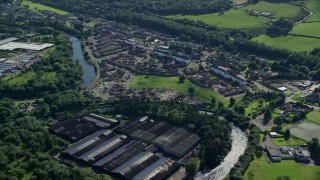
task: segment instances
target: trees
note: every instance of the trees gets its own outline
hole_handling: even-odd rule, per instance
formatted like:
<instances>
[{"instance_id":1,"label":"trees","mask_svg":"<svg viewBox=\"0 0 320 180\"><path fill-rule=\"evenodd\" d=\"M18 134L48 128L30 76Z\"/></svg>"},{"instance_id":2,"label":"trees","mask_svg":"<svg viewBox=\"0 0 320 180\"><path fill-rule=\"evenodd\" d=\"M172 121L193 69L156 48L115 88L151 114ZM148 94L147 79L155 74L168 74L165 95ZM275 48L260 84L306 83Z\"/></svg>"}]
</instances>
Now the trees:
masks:
<instances>
[{"instance_id":1,"label":"trees","mask_svg":"<svg viewBox=\"0 0 320 180\"><path fill-rule=\"evenodd\" d=\"M284 138L285 140L289 140L290 139L290 135L291 135L289 128L288 130L287 128L284 134Z\"/></svg>"},{"instance_id":2,"label":"trees","mask_svg":"<svg viewBox=\"0 0 320 180\"><path fill-rule=\"evenodd\" d=\"M277 117L275 117L274 120L274 124L278 125L276 126L281 126L283 123L283 118L279 116Z\"/></svg>"},{"instance_id":3,"label":"trees","mask_svg":"<svg viewBox=\"0 0 320 180\"><path fill-rule=\"evenodd\" d=\"M189 87L188 90L188 94L191 96L193 96L195 92L195 91L194 87Z\"/></svg>"},{"instance_id":4,"label":"trees","mask_svg":"<svg viewBox=\"0 0 320 180\"><path fill-rule=\"evenodd\" d=\"M185 169L188 175L193 176L199 171L200 164L200 160L197 158L191 158L188 162L185 167Z\"/></svg>"},{"instance_id":5,"label":"trees","mask_svg":"<svg viewBox=\"0 0 320 180\"><path fill-rule=\"evenodd\" d=\"M181 75L179 78L178 84L183 84L185 80L185 76Z\"/></svg>"},{"instance_id":6,"label":"trees","mask_svg":"<svg viewBox=\"0 0 320 180\"><path fill-rule=\"evenodd\" d=\"M265 110L264 115L264 119L263 120L264 124L268 124L272 117L272 111L268 106Z\"/></svg>"},{"instance_id":7,"label":"trees","mask_svg":"<svg viewBox=\"0 0 320 180\"><path fill-rule=\"evenodd\" d=\"M320 163L320 148L319 139L317 138L312 138L311 142L308 143L308 150L310 151L311 155L311 156L317 165L318 164Z\"/></svg>"},{"instance_id":8,"label":"trees","mask_svg":"<svg viewBox=\"0 0 320 180\"><path fill-rule=\"evenodd\" d=\"M235 100L232 96L229 101L230 101L229 107L231 107L235 105Z\"/></svg>"}]
</instances>

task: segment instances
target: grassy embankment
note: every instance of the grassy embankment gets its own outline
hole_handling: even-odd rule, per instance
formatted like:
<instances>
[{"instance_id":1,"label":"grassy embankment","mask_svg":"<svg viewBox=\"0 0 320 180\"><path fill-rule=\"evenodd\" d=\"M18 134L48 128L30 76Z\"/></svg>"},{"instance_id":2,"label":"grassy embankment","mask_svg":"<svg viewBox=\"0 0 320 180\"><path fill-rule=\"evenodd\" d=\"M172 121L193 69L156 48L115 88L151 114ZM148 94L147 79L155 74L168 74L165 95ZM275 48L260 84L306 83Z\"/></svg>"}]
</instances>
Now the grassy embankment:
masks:
<instances>
[{"instance_id":1,"label":"grassy embankment","mask_svg":"<svg viewBox=\"0 0 320 180\"><path fill-rule=\"evenodd\" d=\"M173 90L187 94L188 92L188 88L192 86L195 90L194 97L198 99L202 100L206 102L210 102L213 96L217 101L219 101L224 102L224 97L218 93L201 87L197 86L188 80L186 79L184 83L178 85L179 77L168 77L148 76L150 77L142 76L136 76L133 80L130 87L138 89L143 88L164 88Z\"/></svg>"}]
</instances>

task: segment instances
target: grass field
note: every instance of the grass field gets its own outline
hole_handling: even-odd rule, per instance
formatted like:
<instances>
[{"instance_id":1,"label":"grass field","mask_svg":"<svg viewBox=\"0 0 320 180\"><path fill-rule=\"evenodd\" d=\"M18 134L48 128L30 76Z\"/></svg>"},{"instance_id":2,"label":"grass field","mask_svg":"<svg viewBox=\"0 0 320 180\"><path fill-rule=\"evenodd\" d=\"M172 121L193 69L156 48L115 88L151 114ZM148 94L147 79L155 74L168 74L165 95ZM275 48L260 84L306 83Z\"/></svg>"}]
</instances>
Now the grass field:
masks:
<instances>
[{"instance_id":1,"label":"grass field","mask_svg":"<svg viewBox=\"0 0 320 180\"><path fill-rule=\"evenodd\" d=\"M308 38L295 36L287 35L289 36L284 36L273 38L269 37L265 35L261 35L259 36L254 38L251 40L261 43L278 48L288 49L289 50L298 52L302 52L306 51L308 52L312 51L315 47L319 47L320 45L319 43L320 41L319 39L312 38Z\"/></svg>"},{"instance_id":2,"label":"grass field","mask_svg":"<svg viewBox=\"0 0 320 180\"><path fill-rule=\"evenodd\" d=\"M245 108L245 116L249 116L250 112L252 114L255 108L256 110L259 105L259 102L253 102L253 103L249 105L249 106Z\"/></svg>"},{"instance_id":3,"label":"grass field","mask_svg":"<svg viewBox=\"0 0 320 180\"><path fill-rule=\"evenodd\" d=\"M307 120L315 123L320 124L320 111L317 111L315 110L313 111L308 114L307 115Z\"/></svg>"},{"instance_id":4,"label":"grass field","mask_svg":"<svg viewBox=\"0 0 320 180\"><path fill-rule=\"evenodd\" d=\"M310 17L305 21L307 22L316 22L314 21L319 22L320 20L320 1L318 0L308 0L307 7L309 9L315 13L315 14Z\"/></svg>"},{"instance_id":5,"label":"grass field","mask_svg":"<svg viewBox=\"0 0 320 180\"><path fill-rule=\"evenodd\" d=\"M28 9L35 10L46 10L62 15L70 14L68 12L53 8L40 4L34 3L30 1L23 0L22 5L26 5L30 8Z\"/></svg>"},{"instance_id":6,"label":"grass field","mask_svg":"<svg viewBox=\"0 0 320 180\"><path fill-rule=\"evenodd\" d=\"M240 28L249 29L264 28L268 26L264 23L270 20L269 19L265 17L256 17L247 15L244 11L240 10L230 10L223 13L225 14L220 15L217 13L198 15L177 15L167 16L167 17L175 19L189 19L197 21L202 21L210 25L215 25L224 28Z\"/></svg>"},{"instance_id":7,"label":"grass field","mask_svg":"<svg viewBox=\"0 0 320 180\"><path fill-rule=\"evenodd\" d=\"M291 34L296 34L301 35L312 36L320 38L320 22L316 22L312 23L303 23L296 25L290 33ZM318 41L320 41L319 38Z\"/></svg>"},{"instance_id":8,"label":"grass field","mask_svg":"<svg viewBox=\"0 0 320 180\"><path fill-rule=\"evenodd\" d=\"M291 136L289 140L286 141L284 138L272 138L273 143L277 146L294 146L304 144L308 143L307 142L298 138L296 138L292 136Z\"/></svg>"},{"instance_id":9,"label":"grass field","mask_svg":"<svg viewBox=\"0 0 320 180\"><path fill-rule=\"evenodd\" d=\"M259 3L252 5L246 6L241 10L246 10L251 11L251 10L255 11L264 12L270 12L274 13L273 17L278 18L290 18L295 16L296 15L300 12L300 8L296 6L288 4L289 3L272 3L261 1Z\"/></svg>"},{"instance_id":10,"label":"grass field","mask_svg":"<svg viewBox=\"0 0 320 180\"><path fill-rule=\"evenodd\" d=\"M193 87L195 90L194 97L207 102L210 102L212 97L213 97L218 101L222 101L224 100L223 96L222 96L216 92L212 91L209 90L195 85L188 80L186 79L184 83L182 84L178 84L179 77L167 77L149 76L147 79L146 76L136 76L132 82L131 85L132 88L165 88L173 90L187 94L188 90L189 87Z\"/></svg>"},{"instance_id":11,"label":"grass field","mask_svg":"<svg viewBox=\"0 0 320 180\"><path fill-rule=\"evenodd\" d=\"M5 79L9 85L19 86L23 86L23 85L27 84L27 82L31 79L36 77L36 73L33 71L29 72L27 72L22 74L20 73L17 74L12 76ZM42 81L48 82L57 81L56 72L48 72L50 73L45 73L41 78Z\"/></svg>"},{"instance_id":12,"label":"grass field","mask_svg":"<svg viewBox=\"0 0 320 180\"><path fill-rule=\"evenodd\" d=\"M291 180L316 180L320 179L320 168L317 166L301 165L297 163L293 160L286 160L279 163L274 163L270 164L266 161L264 157L259 158L261 159L257 159L253 161L252 161L244 176L244 179L248 180L252 179L259 180L276 180L278 176L289 176ZM249 176L249 172L253 172L253 178Z\"/></svg>"},{"instance_id":13,"label":"grass field","mask_svg":"<svg viewBox=\"0 0 320 180\"><path fill-rule=\"evenodd\" d=\"M19 86L25 85L28 81L36 76L36 73L32 71L33 72L29 72L22 74L20 74L20 73L13 76L7 79L7 83L10 85L14 85Z\"/></svg>"}]
</instances>

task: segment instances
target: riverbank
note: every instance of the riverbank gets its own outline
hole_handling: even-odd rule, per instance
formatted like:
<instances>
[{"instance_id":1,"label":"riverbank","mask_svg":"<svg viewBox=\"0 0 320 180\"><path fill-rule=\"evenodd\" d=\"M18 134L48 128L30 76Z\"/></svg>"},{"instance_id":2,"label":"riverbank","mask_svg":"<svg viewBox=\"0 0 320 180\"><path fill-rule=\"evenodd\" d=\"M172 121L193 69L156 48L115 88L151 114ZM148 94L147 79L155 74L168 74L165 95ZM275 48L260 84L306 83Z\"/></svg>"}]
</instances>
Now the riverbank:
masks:
<instances>
[{"instance_id":1,"label":"riverbank","mask_svg":"<svg viewBox=\"0 0 320 180\"><path fill-rule=\"evenodd\" d=\"M97 79L97 70L96 70L94 65L92 65L92 62L90 62L85 59L81 44L81 42L77 37L69 35L69 40L72 44L73 50L73 58L74 60L78 60L80 65L82 66L83 72L83 81L79 86L80 88L84 88L88 86L94 81ZM97 69L99 69L98 67Z\"/></svg>"},{"instance_id":2,"label":"riverbank","mask_svg":"<svg viewBox=\"0 0 320 180\"><path fill-rule=\"evenodd\" d=\"M231 136L232 143L232 147L230 151L219 166L208 172L204 173L204 174L200 172L196 175L194 179L197 180L221 180L225 178L229 173L230 171L238 161L241 155L243 155L246 149L248 142L248 138L245 133L239 128L233 125L231 125L232 129Z\"/></svg>"}]
</instances>

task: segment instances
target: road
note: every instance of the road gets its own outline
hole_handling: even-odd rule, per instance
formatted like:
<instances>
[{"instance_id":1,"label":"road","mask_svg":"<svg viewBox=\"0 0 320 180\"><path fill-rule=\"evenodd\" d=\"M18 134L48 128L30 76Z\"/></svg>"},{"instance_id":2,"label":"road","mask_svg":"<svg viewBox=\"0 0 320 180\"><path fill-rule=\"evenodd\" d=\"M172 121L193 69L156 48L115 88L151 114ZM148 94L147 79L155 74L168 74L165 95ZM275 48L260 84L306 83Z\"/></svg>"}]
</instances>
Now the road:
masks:
<instances>
[{"instance_id":1,"label":"road","mask_svg":"<svg viewBox=\"0 0 320 180\"><path fill-rule=\"evenodd\" d=\"M303 22L314 14L315 13L305 7L302 7L303 9L309 12L309 15L305 17L301 20L295 23L295 25L299 24Z\"/></svg>"}]
</instances>

